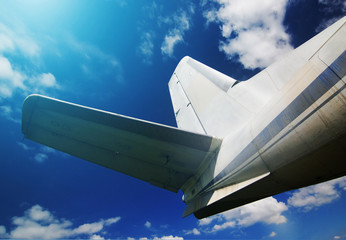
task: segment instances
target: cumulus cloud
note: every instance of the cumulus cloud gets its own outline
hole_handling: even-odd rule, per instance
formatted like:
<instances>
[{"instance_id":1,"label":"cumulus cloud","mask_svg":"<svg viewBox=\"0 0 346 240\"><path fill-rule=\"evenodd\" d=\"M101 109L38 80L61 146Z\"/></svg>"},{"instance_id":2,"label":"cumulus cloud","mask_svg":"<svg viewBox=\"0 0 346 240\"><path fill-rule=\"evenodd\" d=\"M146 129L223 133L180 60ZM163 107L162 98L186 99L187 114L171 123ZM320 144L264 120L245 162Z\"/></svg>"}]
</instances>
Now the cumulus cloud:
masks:
<instances>
[{"instance_id":1,"label":"cumulus cloud","mask_svg":"<svg viewBox=\"0 0 346 240\"><path fill-rule=\"evenodd\" d=\"M38 76L38 82L42 85L46 87L52 87L56 85L56 80L54 76L50 73L43 73Z\"/></svg>"},{"instance_id":2,"label":"cumulus cloud","mask_svg":"<svg viewBox=\"0 0 346 240\"><path fill-rule=\"evenodd\" d=\"M7 233L4 226L0 226L0 237L4 236L10 238L21 238L30 239L32 238L43 239L64 238L89 236L92 239L104 239L99 233L107 226L109 226L119 221L120 217L111 218L106 220L99 220L98 222L83 224L78 227L74 228L72 227L73 223L71 221L64 219L59 219L53 215L50 211L45 209L39 205L36 205L24 212L24 216L12 218L12 223L15 227Z\"/></svg>"},{"instance_id":3,"label":"cumulus cloud","mask_svg":"<svg viewBox=\"0 0 346 240\"><path fill-rule=\"evenodd\" d=\"M293 194L288 200L288 205L295 207L300 208L304 211L308 211L312 209L316 208L322 205L330 203L340 197L341 190L346 190L346 176L341 178L337 179L326 182L297 190Z\"/></svg>"},{"instance_id":4,"label":"cumulus cloud","mask_svg":"<svg viewBox=\"0 0 346 240\"><path fill-rule=\"evenodd\" d=\"M226 229L227 228L231 228L235 226L236 224L236 222L234 221L228 221L226 222L222 223L224 224L215 224L212 229L212 232L214 232Z\"/></svg>"},{"instance_id":5,"label":"cumulus cloud","mask_svg":"<svg viewBox=\"0 0 346 240\"><path fill-rule=\"evenodd\" d=\"M103 240L104 238L99 235L94 234L94 235L91 236L90 239L94 239Z\"/></svg>"},{"instance_id":6,"label":"cumulus cloud","mask_svg":"<svg viewBox=\"0 0 346 240\"><path fill-rule=\"evenodd\" d=\"M36 76L29 76L19 70L14 68L8 58L1 56L0 52L0 100L12 97L13 93L18 90L25 94L28 92L42 92L48 88L58 88L55 77L52 73L43 73Z\"/></svg>"},{"instance_id":7,"label":"cumulus cloud","mask_svg":"<svg viewBox=\"0 0 346 240\"><path fill-rule=\"evenodd\" d=\"M12 65L8 59L0 55L0 101L2 97L3 98L7 98L11 97L13 93L16 89L20 89L24 90L25 88L24 81L26 77L23 73L14 69L13 69Z\"/></svg>"},{"instance_id":8,"label":"cumulus cloud","mask_svg":"<svg viewBox=\"0 0 346 240\"><path fill-rule=\"evenodd\" d=\"M228 228L241 227L247 227L253 225L257 223L274 224L279 224L286 223L287 219L281 214L289 209L284 202L278 202L274 197L269 197L253 203L248 204L238 208L234 209L228 211L199 221L200 231L209 232L215 232L223 230Z\"/></svg>"},{"instance_id":9,"label":"cumulus cloud","mask_svg":"<svg viewBox=\"0 0 346 240\"><path fill-rule=\"evenodd\" d=\"M173 25L174 27L170 29L166 35L165 34L164 40L161 46L161 53L166 56L173 57L174 51L175 46L179 43L184 41L184 35L186 31L190 29L191 25L191 20L189 16L189 15L193 15L194 11L192 6L190 6L187 11L180 10L170 18L166 18L162 19L162 22Z\"/></svg>"},{"instance_id":10,"label":"cumulus cloud","mask_svg":"<svg viewBox=\"0 0 346 240\"><path fill-rule=\"evenodd\" d=\"M264 68L288 52L293 49L289 42L289 36L285 31L283 24L284 17L288 0L267 0L263 1L251 0L246 1L238 0L213 0L219 4L218 8L209 9L203 13L208 23L215 22L220 25L221 32L224 39L220 43L219 49L224 52L229 59L235 59L240 61L244 67L249 69Z\"/></svg>"},{"instance_id":11,"label":"cumulus cloud","mask_svg":"<svg viewBox=\"0 0 346 240\"><path fill-rule=\"evenodd\" d=\"M251 204L248 204L239 208L233 209L222 214L223 217L229 221L236 221L237 225L246 227L254 224L260 222L268 224L279 224L284 223L287 221L286 217L281 214L289 208L282 202L278 202L274 197L269 197L258 201Z\"/></svg>"}]
</instances>

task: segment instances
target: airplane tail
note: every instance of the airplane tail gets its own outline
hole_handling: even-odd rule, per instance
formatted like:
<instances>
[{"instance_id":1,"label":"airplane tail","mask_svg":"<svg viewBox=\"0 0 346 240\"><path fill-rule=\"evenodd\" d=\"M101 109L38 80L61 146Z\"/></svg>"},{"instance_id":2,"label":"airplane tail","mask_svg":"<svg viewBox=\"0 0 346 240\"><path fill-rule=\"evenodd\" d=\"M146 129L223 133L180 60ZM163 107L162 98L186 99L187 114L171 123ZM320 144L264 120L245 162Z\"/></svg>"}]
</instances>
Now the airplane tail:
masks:
<instances>
[{"instance_id":1,"label":"airplane tail","mask_svg":"<svg viewBox=\"0 0 346 240\"><path fill-rule=\"evenodd\" d=\"M169 82L169 88L178 128L190 131L214 136L223 137L229 128L229 126L236 125L240 118L248 113L240 104L231 100L227 94L227 91L238 83L238 81L219 72L187 56L180 61Z\"/></svg>"},{"instance_id":2,"label":"airplane tail","mask_svg":"<svg viewBox=\"0 0 346 240\"><path fill-rule=\"evenodd\" d=\"M328 89L324 85L332 85L338 80L343 88L332 94L337 94L345 88L345 53L346 16L262 71L246 81L242 82L237 81L189 57L184 57L177 66L169 82L169 88L178 128L219 138L223 140L218 153L203 169L204 173L199 172L183 186L184 200L187 205L184 216L194 213L197 218L202 218L270 196L286 191L328 180L344 174L344 170L334 170L343 164L339 159L340 155L345 152L339 150L345 140L344 136L335 140L334 144L326 145L318 151L309 147L298 149L305 143L301 140L301 144L295 148L301 151L300 155L296 154L289 162L278 161L274 156L288 145L292 146L297 135L278 135L292 128L288 123L297 120L299 115L296 106L303 111L315 101L319 100ZM303 165L310 165L310 161L315 163L320 160L322 168L309 171L309 178ZM298 182L291 180L291 173L290 169L294 169ZM325 171L325 165L334 166L333 173ZM321 157L323 154L336 161L333 162ZM276 160L274 164L269 169L267 162ZM304 153L302 149L309 149L310 154ZM268 145L270 138L277 140ZM297 95L304 90L306 95ZM292 101L289 110L287 101ZM281 100L281 104L276 103Z\"/></svg>"}]
</instances>

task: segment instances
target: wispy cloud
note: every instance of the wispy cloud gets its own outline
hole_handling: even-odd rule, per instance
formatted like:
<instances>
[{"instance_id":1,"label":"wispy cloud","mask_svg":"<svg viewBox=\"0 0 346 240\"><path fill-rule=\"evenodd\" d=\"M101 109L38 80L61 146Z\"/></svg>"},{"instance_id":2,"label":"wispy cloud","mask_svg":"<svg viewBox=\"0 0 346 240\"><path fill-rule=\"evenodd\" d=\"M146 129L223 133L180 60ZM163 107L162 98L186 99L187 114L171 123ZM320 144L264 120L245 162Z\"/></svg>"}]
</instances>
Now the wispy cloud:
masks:
<instances>
[{"instance_id":1,"label":"wispy cloud","mask_svg":"<svg viewBox=\"0 0 346 240\"><path fill-rule=\"evenodd\" d=\"M284 17L288 0L268 0L264 1L250 0L246 1L238 0L213 0L218 3L218 7L210 9L203 13L208 23L214 22L220 25L221 32L224 39L220 41L219 49L226 54L227 58L238 60L242 63L244 67L249 69L262 68L266 67L279 58L290 51L292 47L289 42L289 36L285 31L283 24Z\"/></svg>"},{"instance_id":2,"label":"wispy cloud","mask_svg":"<svg viewBox=\"0 0 346 240\"><path fill-rule=\"evenodd\" d=\"M324 17L323 17L320 24L315 30L317 33L325 29L334 23L346 14L346 2L343 0L318 0L320 11L326 15L328 16ZM332 17L327 17L331 15Z\"/></svg>"},{"instance_id":3,"label":"wispy cloud","mask_svg":"<svg viewBox=\"0 0 346 240\"><path fill-rule=\"evenodd\" d=\"M191 229L193 230L185 230L184 233L188 235L199 235L202 233L196 228Z\"/></svg>"},{"instance_id":4,"label":"wispy cloud","mask_svg":"<svg viewBox=\"0 0 346 240\"><path fill-rule=\"evenodd\" d=\"M31 150L35 149L34 148L27 146L25 143L19 142L16 143L23 149L27 151Z\"/></svg>"},{"instance_id":5,"label":"wispy cloud","mask_svg":"<svg viewBox=\"0 0 346 240\"><path fill-rule=\"evenodd\" d=\"M23 55L26 57L35 57L39 55L41 51L41 50L39 46L25 30L21 29L20 31L16 31L12 28L2 23L0 23L0 52L5 53L11 53L15 52L19 54Z\"/></svg>"},{"instance_id":6,"label":"wispy cloud","mask_svg":"<svg viewBox=\"0 0 346 240\"><path fill-rule=\"evenodd\" d=\"M138 54L142 57L142 61L147 64L150 65L152 64L152 57L154 53L154 42L153 44L154 37L154 33L146 32L144 32L141 37L141 42L138 48Z\"/></svg>"},{"instance_id":7,"label":"wispy cloud","mask_svg":"<svg viewBox=\"0 0 346 240\"><path fill-rule=\"evenodd\" d=\"M346 10L346 2L343 0L318 0L318 3L322 5L323 10L327 12L334 12L338 10L345 14Z\"/></svg>"},{"instance_id":8,"label":"wispy cloud","mask_svg":"<svg viewBox=\"0 0 346 240\"><path fill-rule=\"evenodd\" d=\"M51 72L43 73L35 71L33 67L27 67L32 65L33 59L40 59L41 50L36 41L27 33L23 27L19 30L14 27L10 27L0 22L0 100L9 99L17 92L25 95L33 92L40 93L44 93L47 89L58 88L58 85L54 75ZM22 59L19 61L12 60L18 58Z\"/></svg>"},{"instance_id":9,"label":"wispy cloud","mask_svg":"<svg viewBox=\"0 0 346 240\"><path fill-rule=\"evenodd\" d=\"M68 48L83 58L82 62L80 65L81 70L90 78L94 78L98 80L102 80L101 75L105 74L112 77L117 83L123 83L124 81L123 73L123 69L121 64L116 57L101 50L98 46L85 42L76 39L73 35L70 34L64 37ZM102 66L102 72L99 67Z\"/></svg>"},{"instance_id":10,"label":"wispy cloud","mask_svg":"<svg viewBox=\"0 0 346 240\"><path fill-rule=\"evenodd\" d=\"M174 17L168 18L162 18L162 20L161 21L167 24L173 25L174 27L170 29L166 35L165 34L164 40L161 46L161 53L166 56L173 57L174 53L174 49L177 44L184 41L184 36L185 32L189 30L191 26L191 17L194 13L193 7L191 6L186 10L188 11L180 10L172 16Z\"/></svg>"},{"instance_id":11,"label":"wispy cloud","mask_svg":"<svg viewBox=\"0 0 346 240\"><path fill-rule=\"evenodd\" d=\"M286 217L281 214L289 209L284 202L278 202L274 197L270 197L258 201L251 204L248 204L239 208L233 209L224 213L220 214L220 217L226 220L231 224L225 225L228 227L238 226L247 227L255 224L260 222L268 224L281 224L287 221ZM213 230L220 230L225 228L223 227Z\"/></svg>"},{"instance_id":12,"label":"wispy cloud","mask_svg":"<svg viewBox=\"0 0 346 240\"><path fill-rule=\"evenodd\" d=\"M88 236L92 239L104 239L101 235L105 227L109 226L118 222L122 218L118 217L111 218L104 220L102 219L96 222L83 224L77 227L74 227L72 222L63 218L60 219L53 215L49 210L45 209L39 205L35 205L24 212L24 215L20 217L13 217L12 220L13 228L7 232L5 226L0 226L0 238L22 238L29 239L33 238L40 239L49 239L77 237L84 237Z\"/></svg>"},{"instance_id":13,"label":"wispy cloud","mask_svg":"<svg viewBox=\"0 0 346 240\"><path fill-rule=\"evenodd\" d=\"M15 108L14 110L12 106L8 105L2 105L4 106L0 106L0 116L2 116L6 118L6 119L18 124L21 122L20 118L20 114L18 110Z\"/></svg>"},{"instance_id":14,"label":"wispy cloud","mask_svg":"<svg viewBox=\"0 0 346 240\"><path fill-rule=\"evenodd\" d=\"M148 221L146 221L144 225L146 228L150 228L151 227L151 223Z\"/></svg>"},{"instance_id":15,"label":"wispy cloud","mask_svg":"<svg viewBox=\"0 0 346 240\"><path fill-rule=\"evenodd\" d=\"M40 163L46 161L48 159L48 155L44 153L37 153L36 155L35 153L34 159L38 162Z\"/></svg>"},{"instance_id":16,"label":"wispy cloud","mask_svg":"<svg viewBox=\"0 0 346 240\"><path fill-rule=\"evenodd\" d=\"M270 236L271 238L276 236L277 235L276 232L272 232L269 234L269 238Z\"/></svg>"}]
</instances>

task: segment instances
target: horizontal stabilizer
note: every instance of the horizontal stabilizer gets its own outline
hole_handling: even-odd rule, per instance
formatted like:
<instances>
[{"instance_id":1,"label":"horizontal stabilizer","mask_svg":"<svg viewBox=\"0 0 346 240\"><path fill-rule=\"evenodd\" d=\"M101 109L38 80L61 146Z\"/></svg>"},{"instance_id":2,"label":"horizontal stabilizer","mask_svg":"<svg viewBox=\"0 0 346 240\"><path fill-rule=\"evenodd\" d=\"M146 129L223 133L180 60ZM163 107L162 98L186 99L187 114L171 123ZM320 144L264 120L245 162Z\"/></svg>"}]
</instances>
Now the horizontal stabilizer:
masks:
<instances>
[{"instance_id":1,"label":"horizontal stabilizer","mask_svg":"<svg viewBox=\"0 0 346 240\"><path fill-rule=\"evenodd\" d=\"M172 191L177 192L187 180L195 174L204 161L208 161L218 150L223 140L209 136L193 133L167 126L131 118L112 113L86 107L38 95L30 95L23 104L22 119L22 131L25 137L61 151L148 182L159 187Z\"/></svg>"}]
</instances>

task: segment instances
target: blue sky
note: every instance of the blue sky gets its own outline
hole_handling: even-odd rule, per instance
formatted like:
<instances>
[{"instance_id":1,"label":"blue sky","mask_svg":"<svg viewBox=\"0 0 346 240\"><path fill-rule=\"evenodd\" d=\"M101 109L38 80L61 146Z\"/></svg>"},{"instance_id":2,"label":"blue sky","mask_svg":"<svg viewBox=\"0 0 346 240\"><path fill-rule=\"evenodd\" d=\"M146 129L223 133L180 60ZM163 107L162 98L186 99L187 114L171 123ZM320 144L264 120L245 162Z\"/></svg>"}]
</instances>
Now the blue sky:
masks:
<instances>
[{"instance_id":1,"label":"blue sky","mask_svg":"<svg viewBox=\"0 0 346 240\"><path fill-rule=\"evenodd\" d=\"M292 49L298 46L346 14L346 4L340 0L271 0L263 1L217 0L175 1L129 0L52 0L48 1L34 0L10 1L0 0L0 193L0 238L49 238L146 239L346 239L346 177L318 185L282 194L199 221L192 216L183 219L184 204L181 200L182 193L175 194L155 187L149 184L43 146L23 138L20 127L21 107L26 95L38 93L63 100L176 127L167 84L176 66L181 58L188 55L238 80L246 80Z\"/></svg>"}]
</instances>

